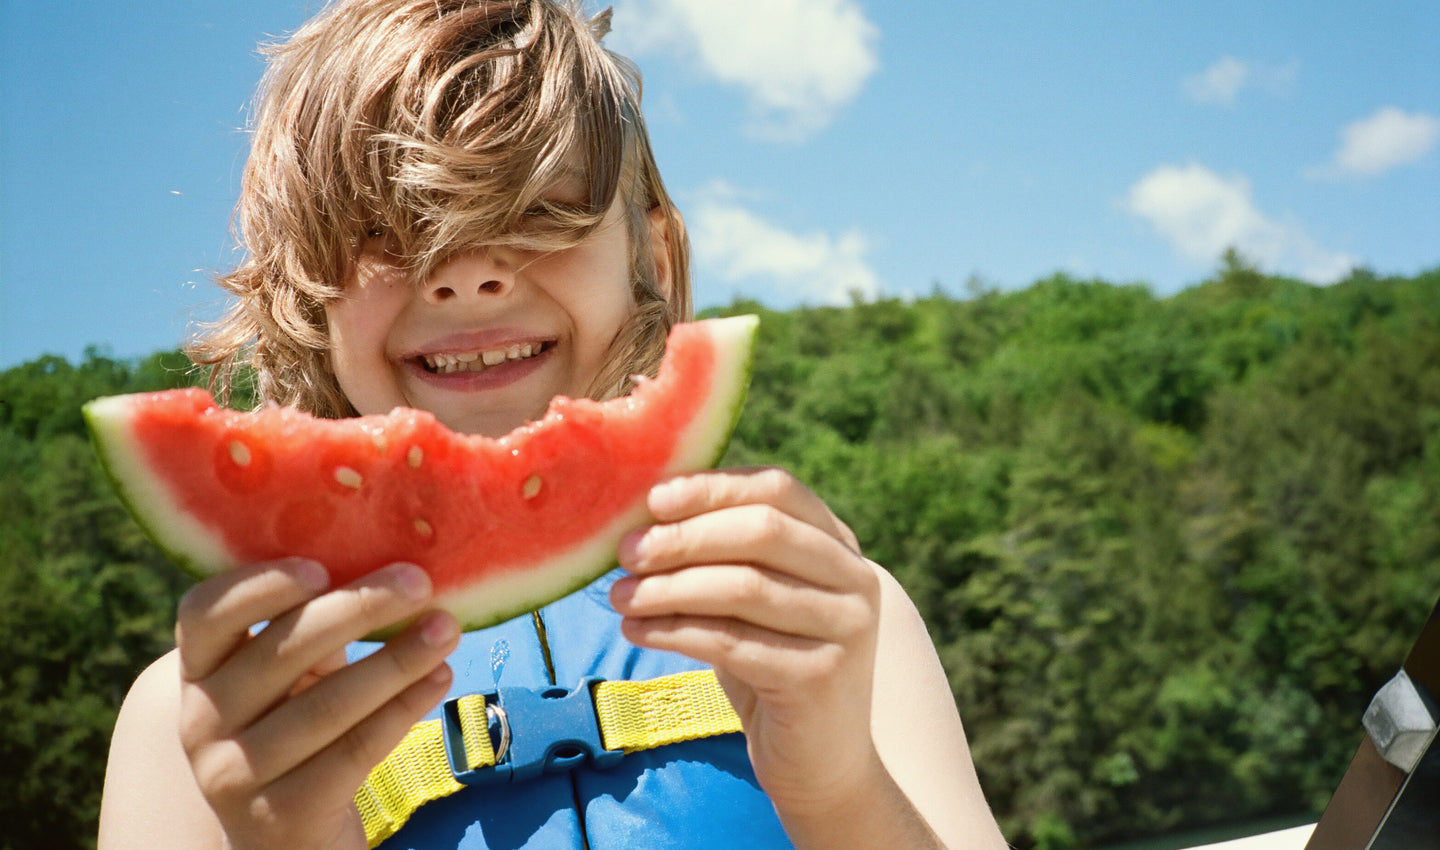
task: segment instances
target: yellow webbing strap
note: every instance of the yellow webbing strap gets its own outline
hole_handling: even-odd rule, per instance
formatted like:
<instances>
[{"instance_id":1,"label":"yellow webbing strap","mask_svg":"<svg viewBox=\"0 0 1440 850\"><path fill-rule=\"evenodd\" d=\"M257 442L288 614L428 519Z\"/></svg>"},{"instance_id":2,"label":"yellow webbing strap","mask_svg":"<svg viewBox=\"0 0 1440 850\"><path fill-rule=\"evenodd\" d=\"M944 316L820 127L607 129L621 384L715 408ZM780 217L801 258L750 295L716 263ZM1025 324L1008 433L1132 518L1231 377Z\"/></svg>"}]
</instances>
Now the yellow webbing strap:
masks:
<instances>
[{"instance_id":1,"label":"yellow webbing strap","mask_svg":"<svg viewBox=\"0 0 1440 850\"><path fill-rule=\"evenodd\" d=\"M739 719L712 671L707 670L666 676L644 681L605 681L595 687L595 705L603 743L606 749L632 752L709 736L741 731Z\"/></svg>"},{"instance_id":2,"label":"yellow webbing strap","mask_svg":"<svg viewBox=\"0 0 1440 850\"><path fill-rule=\"evenodd\" d=\"M452 794L465 787L454 778L446 754L441 720L429 720L414 725L396 748L372 770L354 798L364 826L369 847L373 848L399 830L415 811L426 803ZM459 699L458 706L469 769L495 764L483 695L470 695Z\"/></svg>"},{"instance_id":3,"label":"yellow webbing strap","mask_svg":"<svg viewBox=\"0 0 1440 850\"><path fill-rule=\"evenodd\" d=\"M603 745L608 750L639 751L698 738L741 731L741 725L712 670L680 673L643 681L603 681L594 687L593 698ZM441 720L429 720L415 725L390 755L374 768L355 796L370 849L396 833L420 806L463 789L452 773L446 755ZM483 695L462 696L457 705L469 769L487 767L495 764Z\"/></svg>"}]
</instances>

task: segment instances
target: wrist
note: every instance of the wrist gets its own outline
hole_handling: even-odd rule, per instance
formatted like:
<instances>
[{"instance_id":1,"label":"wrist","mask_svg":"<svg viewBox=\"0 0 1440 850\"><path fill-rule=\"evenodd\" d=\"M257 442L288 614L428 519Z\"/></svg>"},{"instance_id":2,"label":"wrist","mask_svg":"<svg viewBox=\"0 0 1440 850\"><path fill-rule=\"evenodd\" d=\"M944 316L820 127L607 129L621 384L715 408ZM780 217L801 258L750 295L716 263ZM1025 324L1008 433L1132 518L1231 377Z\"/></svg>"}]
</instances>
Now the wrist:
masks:
<instances>
[{"instance_id":1,"label":"wrist","mask_svg":"<svg viewBox=\"0 0 1440 850\"><path fill-rule=\"evenodd\" d=\"M810 793L775 802L777 811L784 827L797 848L869 848L885 846L901 846L909 848L941 848L942 844L882 763L873 749L869 758L843 776L834 776L835 781L811 786Z\"/></svg>"}]
</instances>

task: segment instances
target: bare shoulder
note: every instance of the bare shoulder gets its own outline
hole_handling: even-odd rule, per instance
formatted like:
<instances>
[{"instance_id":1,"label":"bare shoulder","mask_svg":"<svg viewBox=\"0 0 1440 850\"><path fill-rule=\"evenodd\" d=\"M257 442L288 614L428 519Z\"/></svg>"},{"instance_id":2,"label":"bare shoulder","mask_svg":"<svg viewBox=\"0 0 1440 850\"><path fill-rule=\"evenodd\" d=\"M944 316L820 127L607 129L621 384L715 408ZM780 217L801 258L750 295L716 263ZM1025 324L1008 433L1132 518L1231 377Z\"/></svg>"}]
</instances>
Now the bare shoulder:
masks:
<instances>
[{"instance_id":1,"label":"bare shoulder","mask_svg":"<svg viewBox=\"0 0 1440 850\"><path fill-rule=\"evenodd\" d=\"M126 696L119 713L112 738L110 759L107 765L107 779L110 774L123 775L132 765L128 756L138 747L142 751L172 751L177 754L181 752L178 734L180 687L178 653L173 650L152 663L139 675Z\"/></svg>"},{"instance_id":2,"label":"bare shoulder","mask_svg":"<svg viewBox=\"0 0 1440 850\"><path fill-rule=\"evenodd\" d=\"M872 705L872 735L882 760L896 783L947 846L961 846L961 841L980 842L970 846L1005 847L980 787L960 715L946 675L922 617L898 581L889 572L872 562L882 589Z\"/></svg>"},{"instance_id":3,"label":"bare shoulder","mask_svg":"<svg viewBox=\"0 0 1440 850\"><path fill-rule=\"evenodd\" d=\"M218 828L196 786L178 736L180 685L177 652L171 651L148 666L134 682L123 703L116 722L106 768L100 816L99 850L116 850L133 847L203 846L219 840Z\"/></svg>"},{"instance_id":4,"label":"bare shoulder","mask_svg":"<svg viewBox=\"0 0 1440 850\"><path fill-rule=\"evenodd\" d=\"M179 697L179 659L177 650L172 650L147 666L136 679L126 697L121 710L121 722L135 722L143 720L156 711L166 712L172 721L177 714Z\"/></svg>"}]
</instances>

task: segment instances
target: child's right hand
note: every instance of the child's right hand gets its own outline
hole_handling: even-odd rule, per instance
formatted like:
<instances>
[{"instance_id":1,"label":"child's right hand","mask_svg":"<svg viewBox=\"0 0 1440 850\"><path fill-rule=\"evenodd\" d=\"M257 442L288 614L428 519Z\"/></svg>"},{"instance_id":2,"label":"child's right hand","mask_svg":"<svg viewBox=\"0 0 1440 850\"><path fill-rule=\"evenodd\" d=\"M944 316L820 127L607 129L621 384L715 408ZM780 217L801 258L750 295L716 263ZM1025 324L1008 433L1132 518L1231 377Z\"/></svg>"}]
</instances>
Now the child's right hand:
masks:
<instances>
[{"instance_id":1,"label":"child's right hand","mask_svg":"<svg viewBox=\"0 0 1440 850\"><path fill-rule=\"evenodd\" d=\"M149 703L134 713L168 710L177 717L182 758L166 757L163 747L145 748L143 722L117 724L117 747L134 754L127 769L142 786L184 788L172 774L187 766L228 847L366 847L353 796L369 772L447 692L452 674L444 660L458 643L459 627L452 614L434 611L422 615L432 595L429 578L411 565L392 565L340 589L326 590L326 573L310 561L284 560L224 572L197 585L182 599L177 616L178 698L133 693L126 700ZM185 806L183 800L147 800L137 809L105 812L102 817L101 846L201 846L166 829L164 808ZM345 644L411 618L416 620L377 652L353 664L345 664ZM269 625L252 635L252 624L265 621Z\"/></svg>"}]
</instances>

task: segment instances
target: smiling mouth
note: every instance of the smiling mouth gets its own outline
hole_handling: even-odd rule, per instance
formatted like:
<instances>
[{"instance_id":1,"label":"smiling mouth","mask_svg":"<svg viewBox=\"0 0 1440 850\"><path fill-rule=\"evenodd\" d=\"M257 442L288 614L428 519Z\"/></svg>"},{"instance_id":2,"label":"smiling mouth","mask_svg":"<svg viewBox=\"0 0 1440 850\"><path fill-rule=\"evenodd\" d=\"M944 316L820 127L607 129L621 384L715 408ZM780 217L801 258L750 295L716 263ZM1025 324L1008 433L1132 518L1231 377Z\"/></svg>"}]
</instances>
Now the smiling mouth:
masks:
<instances>
[{"instance_id":1,"label":"smiling mouth","mask_svg":"<svg viewBox=\"0 0 1440 850\"><path fill-rule=\"evenodd\" d=\"M510 362L526 360L539 355L553 347L554 342L542 342L517 344L501 349L466 352L427 354L418 358L425 370L433 374L449 374L463 372L480 372Z\"/></svg>"}]
</instances>

